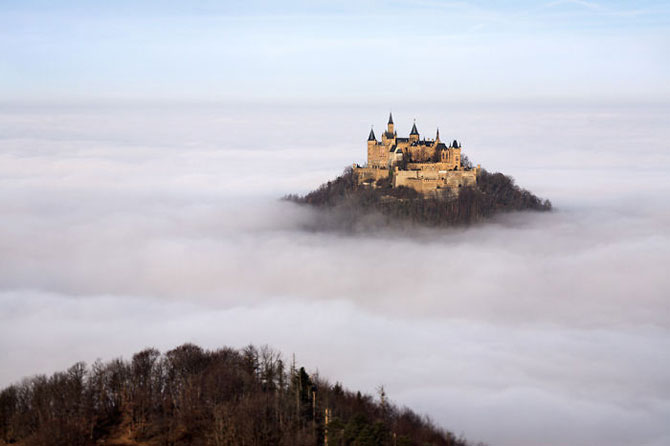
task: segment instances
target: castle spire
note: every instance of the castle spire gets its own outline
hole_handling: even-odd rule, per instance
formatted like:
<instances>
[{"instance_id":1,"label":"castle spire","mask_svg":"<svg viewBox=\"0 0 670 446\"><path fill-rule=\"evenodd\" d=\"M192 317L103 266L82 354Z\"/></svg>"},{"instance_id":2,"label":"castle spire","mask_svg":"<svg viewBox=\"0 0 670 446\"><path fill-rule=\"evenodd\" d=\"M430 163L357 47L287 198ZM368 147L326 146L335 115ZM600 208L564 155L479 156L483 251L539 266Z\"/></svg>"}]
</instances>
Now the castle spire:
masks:
<instances>
[{"instance_id":1,"label":"castle spire","mask_svg":"<svg viewBox=\"0 0 670 446\"><path fill-rule=\"evenodd\" d=\"M413 126L411 130L410 135L419 135L419 133L417 129L415 121L414 120Z\"/></svg>"},{"instance_id":2,"label":"castle spire","mask_svg":"<svg viewBox=\"0 0 670 446\"><path fill-rule=\"evenodd\" d=\"M386 133L383 135L383 139L385 138L389 139L394 137L394 124L393 120L392 115L393 114L389 113L389 120L388 120Z\"/></svg>"},{"instance_id":3,"label":"castle spire","mask_svg":"<svg viewBox=\"0 0 670 446\"><path fill-rule=\"evenodd\" d=\"M435 141L439 143L440 142L440 138L439 127L437 127L436 136L436 137Z\"/></svg>"},{"instance_id":4,"label":"castle spire","mask_svg":"<svg viewBox=\"0 0 670 446\"><path fill-rule=\"evenodd\" d=\"M368 141L376 141L376 138L372 126L369 134Z\"/></svg>"},{"instance_id":5,"label":"castle spire","mask_svg":"<svg viewBox=\"0 0 670 446\"><path fill-rule=\"evenodd\" d=\"M415 119L411 130L411 131L409 135L409 141L414 144L418 143L419 139L419 133L417 129Z\"/></svg>"}]
</instances>

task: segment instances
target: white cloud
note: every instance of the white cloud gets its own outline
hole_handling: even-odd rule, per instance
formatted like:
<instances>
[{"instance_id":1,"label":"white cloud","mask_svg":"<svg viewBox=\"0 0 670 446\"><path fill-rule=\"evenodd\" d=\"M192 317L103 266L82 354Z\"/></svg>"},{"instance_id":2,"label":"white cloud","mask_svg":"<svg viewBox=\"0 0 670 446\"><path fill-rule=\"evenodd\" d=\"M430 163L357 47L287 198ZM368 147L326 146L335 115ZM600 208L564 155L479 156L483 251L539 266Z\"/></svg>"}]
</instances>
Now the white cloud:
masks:
<instances>
[{"instance_id":1,"label":"white cloud","mask_svg":"<svg viewBox=\"0 0 670 446\"><path fill-rule=\"evenodd\" d=\"M74 361L127 355L150 344L164 349L189 340L208 347L270 343L334 380L369 391L384 383L393 399L427 413L451 430L495 444L662 444L668 440L670 312L666 295L670 241L668 204L667 107L581 107L433 106L402 104L393 107L400 133L407 131L415 109L420 130L430 134L438 123L444 135L462 140L465 152L486 167L512 174L521 185L555 200L555 213L511 215L470 229L416 230L416 234L381 231L350 236L305 230L315 221L313 212L275 199L287 192L308 190L363 157L365 137L371 116L381 123L387 111L360 107L195 106L172 109L97 107L5 109L0 115L4 130L0 145L0 356L4 357L0 385L15 381L24 375L64 368Z\"/></svg>"}]
</instances>

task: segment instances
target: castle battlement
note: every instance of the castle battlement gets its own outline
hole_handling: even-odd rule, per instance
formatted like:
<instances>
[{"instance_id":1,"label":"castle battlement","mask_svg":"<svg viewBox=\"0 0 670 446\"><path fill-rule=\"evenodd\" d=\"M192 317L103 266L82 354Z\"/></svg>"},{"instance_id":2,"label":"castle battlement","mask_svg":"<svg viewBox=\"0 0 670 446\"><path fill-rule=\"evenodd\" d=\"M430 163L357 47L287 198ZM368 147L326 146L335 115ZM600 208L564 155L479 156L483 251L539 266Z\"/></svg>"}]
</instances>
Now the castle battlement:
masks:
<instances>
[{"instance_id":1,"label":"castle battlement","mask_svg":"<svg viewBox=\"0 0 670 446\"><path fill-rule=\"evenodd\" d=\"M480 167L474 168L464 167L461 161L461 144L455 140L449 144L443 143L440 139L439 129L437 129L435 139L422 139L414 122L408 138L397 137L392 115L390 113L387 128L379 142L376 138L372 128L367 141L367 164L363 167L353 165L359 183L375 187L376 181L392 176L392 187L410 187L423 194L437 194L454 193L459 187L476 185Z\"/></svg>"}]
</instances>

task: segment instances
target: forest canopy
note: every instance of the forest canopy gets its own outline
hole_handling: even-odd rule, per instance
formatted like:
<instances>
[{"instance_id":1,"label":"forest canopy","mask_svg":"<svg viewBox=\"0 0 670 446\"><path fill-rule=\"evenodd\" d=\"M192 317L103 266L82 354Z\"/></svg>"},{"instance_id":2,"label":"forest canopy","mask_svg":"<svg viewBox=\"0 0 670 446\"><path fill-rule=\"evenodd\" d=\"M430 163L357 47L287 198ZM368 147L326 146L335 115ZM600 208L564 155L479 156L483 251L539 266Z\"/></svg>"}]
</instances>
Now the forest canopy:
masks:
<instances>
[{"instance_id":1,"label":"forest canopy","mask_svg":"<svg viewBox=\"0 0 670 446\"><path fill-rule=\"evenodd\" d=\"M376 398L347 390L339 383L333 384L293 363L287 365L278 352L268 347L224 348L208 351L192 344L185 344L163 354L152 347L136 353L129 362L119 359L104 363L98 361L89 367L79 362L65 371L48 376L38 375L0 391L0 444L71 446L86 446L100 444L131 445L234 445L259 446L263 445L310 446L328 445L385 446L433 445L438 446L466 446L468 442L436 426L428 419L390 403L381 386Z\"/></svg>"}]
</instances>

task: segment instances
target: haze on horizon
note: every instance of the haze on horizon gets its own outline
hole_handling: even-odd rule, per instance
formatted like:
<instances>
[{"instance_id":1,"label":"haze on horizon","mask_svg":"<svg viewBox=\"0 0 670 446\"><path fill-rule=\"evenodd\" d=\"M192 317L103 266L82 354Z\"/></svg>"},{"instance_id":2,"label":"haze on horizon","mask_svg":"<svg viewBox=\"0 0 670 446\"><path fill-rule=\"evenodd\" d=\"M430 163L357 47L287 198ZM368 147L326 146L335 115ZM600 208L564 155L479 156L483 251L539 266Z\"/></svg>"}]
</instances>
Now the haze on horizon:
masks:
<instances>
[{"instance_id":1,"label":"haze on horizon","mask_svg":"<svg viewBox=\"0 0 670 446\"><path fill-rule=\"evenodd\" d=\"M168 349L187 341L210 347L270 344L334 381L371 393L382 383L394 402L412 407L466 438L496 445L665 445L670 443L670 304L668 300L670 252L670 126L667 2L558 1L538 2L354 2L229 2L123 1L114 3L9 1L0 6L0 328L0 388L26 376L64 369L76 361L125 357L146 346ZM555 213L505 215L486 225L443 231L415 229L347 235L304 230L314 221L313 212L276 199L286 193L307 192L363 158L369 126L383 127L391 107L400 134L407 133L414 118L422 136L458 139L472 161L513 176L521 186L553 201Z\"/></svg>"}]
</instances>

